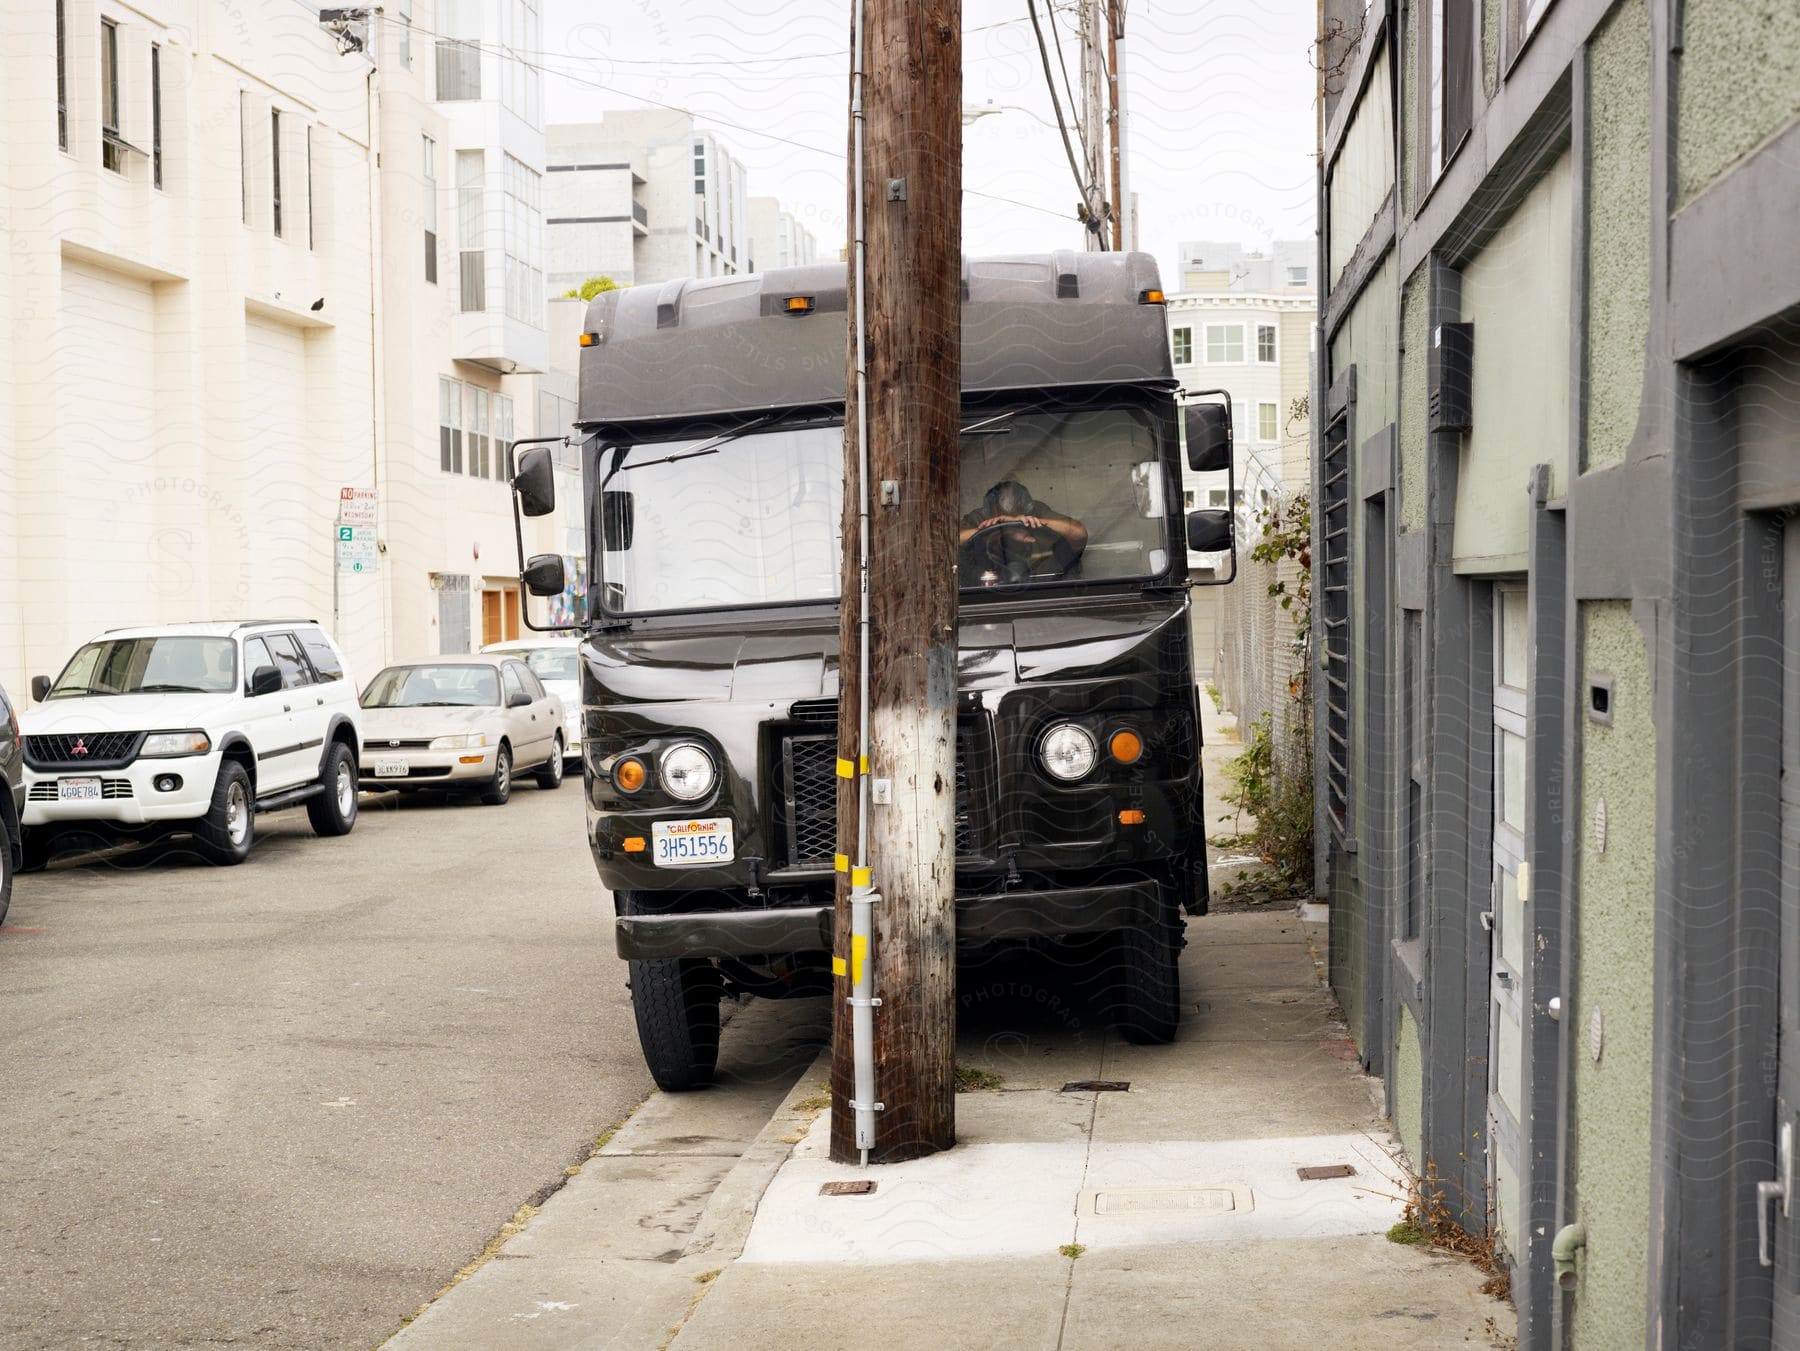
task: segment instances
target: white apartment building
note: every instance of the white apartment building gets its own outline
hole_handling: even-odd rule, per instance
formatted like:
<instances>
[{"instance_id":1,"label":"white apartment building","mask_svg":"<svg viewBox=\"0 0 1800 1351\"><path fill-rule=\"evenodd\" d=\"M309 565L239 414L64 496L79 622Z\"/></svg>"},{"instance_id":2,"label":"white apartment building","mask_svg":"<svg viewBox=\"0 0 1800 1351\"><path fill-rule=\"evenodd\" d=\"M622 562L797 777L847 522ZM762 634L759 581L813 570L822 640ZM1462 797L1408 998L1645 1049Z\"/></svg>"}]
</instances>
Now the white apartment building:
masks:
<instances>
[{"instance_id":1,"label":"white apartment building","mask_svg":"<svg viewBox=\"0 0 1800 1351\"><path fill-rule=\"evenodd\" d=\"M545 202L549 288L559 295L595 275L606 275L622 286L687 277L709 277L750 271L747 175L743 165L712 133L696 128L693 116L673 109L610 110L597 122L549 127Z\"/></svg>"},{"instance_id":2,"label":"white apartment building","mask_svg":"<svg viewBox=\"0 0 1800 1351\"><path fill-rule=\"evenodd\" d=\"M106 627L234 616L307 615L333 623L357 672L371 672L381 658L386 599L371 575L337 576L333 527L342 486L372 486L376 475L375 290L368 225L373 184L365 61L349 54L292 0L134 0L44 0L9 6L0 141L0 351L10 388L0 407L0 680L22 701L31 674L56 674L78 643Z\"/></svg>"},{"instance_id":3,"label":"white apartment building","mask_svg":"<svg viewBox=\"0 0 1800 1351\"><path fill-rule=\"evenodd\" d=\"M750 251L750 270L761 271L809 264L816 261L817 248L814 236L773 196L750 197L748 204Z\"/></svg>"},{"instance_id":4,"label":"white apartment building","mask_svg":"<svg viewBox=\"0 0 1800 1351\"><path fill-rule=\"evenodd\" d=\"M12 386L0 410L0 679L20 698L31 675L56 673L78 643L105 627L237 616L307 615L332 624L359 676L393 657L460 649L504 630L516 580L506 468L511 440L532 430L534 407L512 403L511 383L545 364L541 215L536 198L543 159L535 74L499 57L499 44L534 48L531 0L404 1L386 17L324 29L309 7L286 0L35 0L10 14L0 142L0 342ZM337 518L343 489L376 490L379 515L368 558L340 567ZM548 547L555 529L532 522L527 547Z\"/></svg>"},{"instance_id":5,"label":"white apartment building","mask_svg":"<svg viewBox=\"0 0 1800 1351\"><path fill-rule=\"evenodd\" d=\"M378 55L382 167L380 212L383 378L382 565L390 601L389 648L395 658L466 651L521 632L509 480L514 440L537 433L534 374L548 369L542 197L545 160L540 72L509 53L541 50L539 0L402 0L383 14ZM527 551L554 549L552 526L527 522Z\"/></svg>"}]
</instances>

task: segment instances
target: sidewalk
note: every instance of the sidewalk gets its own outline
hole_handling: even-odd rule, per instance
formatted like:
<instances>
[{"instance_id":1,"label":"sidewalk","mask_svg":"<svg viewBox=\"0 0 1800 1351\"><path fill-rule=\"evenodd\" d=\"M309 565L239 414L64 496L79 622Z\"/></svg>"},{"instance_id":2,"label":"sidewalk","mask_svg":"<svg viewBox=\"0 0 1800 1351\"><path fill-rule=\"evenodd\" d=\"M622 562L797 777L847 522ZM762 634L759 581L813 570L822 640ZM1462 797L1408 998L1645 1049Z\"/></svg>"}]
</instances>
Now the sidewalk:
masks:
<instances>
[{"instance_id":1,"label":"sidewalk","mask_svg":"<svg viewBox=\"0 0 1800 1351\"><path fill-rule=\"evenodd\" d=\"M676 1348L1064 1348L1386 1348L1509 1347L1514 1323L1510 1307L1478 1292L1482 1276L1469 1264L1389 1243L1384 1234L1400 1218L1404 1170L1321 977L1326 929L1287 910L1190 918L1182 974L1189 1011L1175 1045L1133 1048L1095 1020L1067 977L1024 961L994 960L959 974L959 1066L999 1076L999 1087L959 1094L956 1149L930 1159L865 1170L829 1162L815 1006L749 1005L725 1032L726 1047L761 1056L769 1071L704 1094L652 1098L602 1152L483 1268L428 1310L395 1346ZM821 1195L825 1182L873 1180L872 1195ZM1066 1088L1085 1080L1124 1081L1123 1092ZM1233 748L1222 743L1207 752L1210 779ZM1297 1170L1336 1167L1347 1175L1302 1181Z\"/></svg>"}]
</instances>

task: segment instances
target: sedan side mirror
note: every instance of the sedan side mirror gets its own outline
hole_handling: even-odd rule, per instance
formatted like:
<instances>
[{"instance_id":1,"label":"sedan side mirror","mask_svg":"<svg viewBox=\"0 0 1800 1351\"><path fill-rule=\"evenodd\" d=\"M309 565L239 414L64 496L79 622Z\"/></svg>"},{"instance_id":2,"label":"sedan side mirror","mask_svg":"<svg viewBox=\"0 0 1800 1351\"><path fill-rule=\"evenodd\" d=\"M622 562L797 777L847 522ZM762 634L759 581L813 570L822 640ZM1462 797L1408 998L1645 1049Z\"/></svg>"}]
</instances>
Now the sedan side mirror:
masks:
<instances>
[{"instance_id":1,"label":"sedan side mirror","mask_svg":"<svg viewBox=\"0 0 1800 1351\"><path fill-rule=\"evenodd\" d=\"M1227 509L1201 509L1189 513L1187 517L1187 543L1190 551L1211 553L1224 552L1232 548L1233 526L1232 512Z\"/></svg>"},{"instance_id":2,"label":"sedan side mirror","mask_svg":"<svg viewBox=\"0 0 1800 1351\"><path fill-rule=\"evenodd\" d=\"M507 703L508 708L527 707L533 702L529 693L521 690L513 692L509 697Z\"/></svg>"},{"instance_id":3,"label":"sedan side mirror","mask_svg":"<svg viewBox=\"0 0 1800 1351\"><path fill-rule=\"evenodd\" d=\"M31 694L34 702L42 702L47 698L52 685L51 679L46 676L40 675L32 678L30 686Z\"/></svg>"},{"instance_id":4,"label":"sedan side mirror","mask_svg":"<svg viewBox=\"0 0 1800 1351\"><path fill-rule=\"evenodd\" d=\"M540 446L523 451L518 455L517 468L512 480L512 487L518 495L521 511L527 517L540 517L550 514L555 508L555 488L552 456L549 448Z\"/></svg>"},{"instance_id":5,"label":"sedan side mirror","mask_svg":"<svg viewBox=\"0 0 1800 1351\"><path fill-rule=\"evenodd\" d=\"M1184 411L1186 450L1189 468L1195 472L1215 472L1229 469L1232 464L1233 435L1231 410L1228 402L1223 405L1210 403L1188 404Z\"/></svg>"},{"instance_id":6,"label":"sedan side mirror","mask_svg":"<svg viewBox=\"0 0 1800 1351\"><path fill-rule=\"evenodd\" d=\"M253 697L275 693L281 688L281 676L277 666L265 664L255 668L251 675L249 692Z\"/></svg>"},{"instance_id":7,"label":"sedan side mirror","mask_svg":"<svg viewBox=\"0 0 1800 1351\"><path fill-rule=\"evenodd\" d=\"M559 595L565 589L565 578L562 556L551 554L541 554L531 557L521 575L524 584L531 594L544 597Z\"/></svg>"}]
</instances>

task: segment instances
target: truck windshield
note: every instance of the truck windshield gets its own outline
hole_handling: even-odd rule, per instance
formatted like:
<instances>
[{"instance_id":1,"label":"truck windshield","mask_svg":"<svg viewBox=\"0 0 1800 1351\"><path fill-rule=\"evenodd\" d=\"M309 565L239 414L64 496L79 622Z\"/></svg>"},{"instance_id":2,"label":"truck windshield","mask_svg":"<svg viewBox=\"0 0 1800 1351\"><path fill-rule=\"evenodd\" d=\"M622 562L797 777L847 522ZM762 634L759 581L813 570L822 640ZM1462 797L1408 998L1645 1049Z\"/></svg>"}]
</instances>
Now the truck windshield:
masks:
<instances>
[{"instance_id":1,"label":"truck windshield","mask_svg":"<svg viewBox=\"0 0 1800 1351\"><path fill-rule=\"evenodd\" d=\"M706 455L682 459L682 449L706 446L708 441L642 444L627 449L606 488L629 494L629 513L611 507L603 515L631 520L630 528L608 539L600 559L605 609L614 613L715 609L836 599L840 589L843 431L836 425L753 431ZM1162 573L1169 563L1169 510L1157 419L1147 410L1126 407L1030 408L964 417L956 567L964 589L1043 585L1059 581L1142 578Z\"/></svg>"}]
</instances>

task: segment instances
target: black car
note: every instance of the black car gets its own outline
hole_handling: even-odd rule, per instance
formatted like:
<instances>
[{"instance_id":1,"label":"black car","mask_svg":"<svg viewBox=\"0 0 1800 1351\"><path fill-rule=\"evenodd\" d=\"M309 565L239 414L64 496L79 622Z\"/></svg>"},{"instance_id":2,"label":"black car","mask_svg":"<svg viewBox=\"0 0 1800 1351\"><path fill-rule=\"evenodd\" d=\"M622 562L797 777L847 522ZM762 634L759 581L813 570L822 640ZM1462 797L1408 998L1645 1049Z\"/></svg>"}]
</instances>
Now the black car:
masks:
<instances>
[{"instance_id":1,"label":"black car","mask_svg":"<svg viewBox=\"0 0 1800 1351\"><path fill-rule=\"evenodd\" d=\"M13 878L21 863L21 818L25 800L25 788L22 769L22 741L17 716L4 690L0 687L0 784L4 784L4 791L0 791L0 922L4 921L10 902Z\"/></svg>"}]
</instances>

